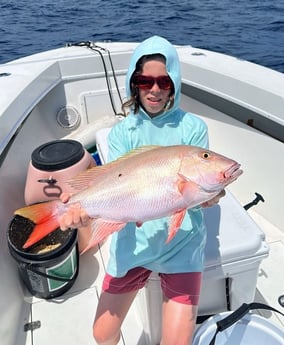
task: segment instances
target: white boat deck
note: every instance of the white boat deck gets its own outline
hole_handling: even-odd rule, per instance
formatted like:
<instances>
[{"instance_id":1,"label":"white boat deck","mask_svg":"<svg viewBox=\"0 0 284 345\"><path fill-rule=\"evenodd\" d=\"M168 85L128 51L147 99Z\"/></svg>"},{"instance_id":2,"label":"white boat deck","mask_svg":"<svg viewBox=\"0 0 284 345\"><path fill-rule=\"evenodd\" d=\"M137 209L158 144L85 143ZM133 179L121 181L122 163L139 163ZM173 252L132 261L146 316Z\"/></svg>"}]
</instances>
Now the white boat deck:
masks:
<instances>
[{"instance_id":1,"label":"white boat deck","mask_svg":"<svg viewBox=\"0 0 284 345\"><path fill-rule=\"evenodd\" d=\"M91 251L80 257L80 267L79 276L73 287L61 298L49 301L32 298L32 321L40 320L41 327L33 331L33 341L31 337L31 332L28 332L25 345L49 345L52 338L54 345L65 344L72 345L79 344L90 345L94 344L92 333L92 326L101 286L108 250L108 243L105 243L99 251ZM284 293L284 285L282 277L282 266L284 262L284 233L266 221L251 208L248 212L264 232L270 248L269 256L261 261L256 291L255 300L269 305L283 312L283 308L278 303L278 297ZM142 322L137 311L137 304L134 302L123 325L120 345L148 345L148 336L143 331ZM258 312L279 326L284 328L284 318L278 314L267 311ZM214 133L214 120L209 117L205 119L211 128L213 145L218 146L217 138L219 133ZM190 107L192 112L204 111L196 101L190 100ZM223 121L223 126L230 126L229 122ZM243 135L247 136L251 133L239 131ZM189 108L187 102L183 101L185 107ZM221 122L224 114L219 113ZM232 130L228 133L232 136ZM207 110L206 114L211 114Z\"/></svg>"},{"instance_id":2,"label":"white boat deck","mask_svg":"<svg viewBox=\"0 0 284 345\"><path fill-rule=\"evenodd\" d=\"M53 300L44 300L33 297L31 301L31 316L33 322L40 321L41 325L39 329L34 330L32 336L31 332L27 332L26 345L45 345L50 344L50 338L54 345L64 344L73 345L77 344L92 345L95 343L92 336L92 325L98 301L102 279L104 275L104 266L107 259L108 247L108 241L98 251L92 250L88 252L80 257L80 266L79 275L73 287L61 297ZM270 245L270 256L262 261L259 273L256 295L256 301L268 304L280 310L282 309L277 302L279 295L283 294L283 281L281 278L281 263L283 266L284 252L284 235L278 230L267 226L266 231L267 240ZM148 345L147 336L143 331L142 323L137 312L137 304L134 302L122 327L122 336L119 345ZM262 311L259 313L281 327L284 327L284 318L278 314L267 311ZM257 218L255 214L252 215Z\"/></svg>"},{"instance_id":3,"label":"white boat deck","mask_svg":"<svg viewBox=\"0 0 284 345\"><path fill-rule=\"evenodd\" d=\"M71 289L62 296L51 300L45 300L32 297L31 312L32 321L35 322L39 320L41 324L40 328L33 331L33 337L31 332L27 332L27 338L25 344L44 345L50 344L50 338L54 345L64 344L73 345L77 344L92 345L95 343L92 335L92 326L104 273L104 266L108 249L108 243L105 243L99 251L91 250L80 257L80 266L78 278ZM136 344L142 345L146 344L141 323L139 321L133 305L128 314L122 329L122 336L119 344Z\"/></svg>"},{"instance_id":4,"label":"white boat deck","mask_svg":"<svg viewBox=\"0 0 284 345\"><path fill-rule=\"evenodd\" d=\"M254 219L261 227L265 234L267 242L270 248L269 256L261 262L259 271L255 301L267 304L277 309L283 313L284 312L284 308L279 305L278 300L279 296L284 295L284 287L283 274L284 266L283 268L284 260L284 233L279 229L267 222L251 209L249 212ZM272 313L264 310L259 313L284 329L284 317L277 313Z\"/></svg>"}]
</instances>

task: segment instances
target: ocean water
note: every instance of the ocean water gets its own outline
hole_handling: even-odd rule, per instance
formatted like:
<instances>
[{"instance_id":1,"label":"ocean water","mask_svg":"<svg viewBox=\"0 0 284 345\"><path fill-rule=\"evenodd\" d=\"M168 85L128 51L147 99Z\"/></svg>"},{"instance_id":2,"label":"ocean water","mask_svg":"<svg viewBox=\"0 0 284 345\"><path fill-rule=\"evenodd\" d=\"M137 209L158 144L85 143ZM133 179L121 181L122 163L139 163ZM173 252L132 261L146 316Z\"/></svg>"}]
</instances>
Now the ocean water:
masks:
<instances>
[{"instance_id":1,"label":"ocean water","mask_svg":"<svg viewBox=\"0 0 284 345\"><path fill-rule=\"evenodd\" d=\"M178 1L174 0L139 0L135 1L117 0L44 0L37 1L31 0L0 0L0 64L21 57L48 49L65 46L68 42L109 40L114 41L140 41L154 34L163 36L175 44L189 44L196 47L217 51L266 66L284 73L284 0L182 0Z\"/></svg>"}]
</instances>

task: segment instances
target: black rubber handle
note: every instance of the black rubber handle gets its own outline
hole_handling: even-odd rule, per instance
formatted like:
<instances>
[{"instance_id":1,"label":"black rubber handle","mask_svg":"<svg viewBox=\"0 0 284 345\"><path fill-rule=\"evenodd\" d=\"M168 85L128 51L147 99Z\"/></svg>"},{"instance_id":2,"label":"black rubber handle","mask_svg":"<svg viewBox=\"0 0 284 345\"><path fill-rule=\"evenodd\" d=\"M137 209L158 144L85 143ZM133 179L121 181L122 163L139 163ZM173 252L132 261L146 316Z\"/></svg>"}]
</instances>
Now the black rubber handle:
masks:
<instances>
[{"instance_id":1,"label":"black rubber handle","mask_svg":"<svg viewBox=\"0 0 284 345\"><path fill-rule=\"evenodd\" d=\"M215 343L216 337L218 333L223 331L234 324L238 321L251 310L260 309L264 309L276 312L284 316L284 314L278 310L265 304L253 302L254 303L246 304L247 303L242 304L239 308L229 315L223 319L216 322L217 328L217 329L209 345L215 345Z\"/></svg>"}]
</instances>

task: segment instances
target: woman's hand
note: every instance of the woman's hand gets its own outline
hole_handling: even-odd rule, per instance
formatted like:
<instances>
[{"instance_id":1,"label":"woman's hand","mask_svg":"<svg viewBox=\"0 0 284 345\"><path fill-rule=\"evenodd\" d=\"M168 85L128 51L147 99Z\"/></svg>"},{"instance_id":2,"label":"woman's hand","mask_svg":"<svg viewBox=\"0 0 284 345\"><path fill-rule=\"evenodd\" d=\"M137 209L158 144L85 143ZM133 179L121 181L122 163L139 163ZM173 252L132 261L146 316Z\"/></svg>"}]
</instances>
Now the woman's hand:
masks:
<instances>
[{"instance_id":1,"label":"woman's hand","mask_svg":"<svg viewBox=\"0 0 284 345\"><path fill-rule=\"evenodd\" d=\"M87 214L85 210L81 208L80 203L76 203L69 206L66 212L60 217L59 222L61 230L66 230L69 228L77 228L84 227L89 225L90 218ZM67 203L69 200L71 196L71 194L67 193L62 193L60 197L60 198L63 203Z\"/></svg>"},{"instance_id":2,"label":"woman's hand","mask_svg":"<svg viewBox=\"0 0 284 345\"><path fill-rule=\"evenodd\" d=\"M204 208L213 206L218 203L221 198L225 196L226 193L224 189L220 192L220 193L210 200L207 201L201 204L201 208L202 207Z\"/></svg>"}]
</instances>

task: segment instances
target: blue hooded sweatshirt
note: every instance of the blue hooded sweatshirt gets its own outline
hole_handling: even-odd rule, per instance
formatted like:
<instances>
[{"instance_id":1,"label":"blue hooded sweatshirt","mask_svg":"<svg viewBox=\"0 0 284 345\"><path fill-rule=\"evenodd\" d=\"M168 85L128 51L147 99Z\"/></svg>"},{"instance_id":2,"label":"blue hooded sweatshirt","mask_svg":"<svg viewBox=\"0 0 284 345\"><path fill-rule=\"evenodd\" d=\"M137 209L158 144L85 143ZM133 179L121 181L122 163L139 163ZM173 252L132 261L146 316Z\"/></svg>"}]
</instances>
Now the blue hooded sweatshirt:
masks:
<instances>
[{"instance_id":1,"label":"blue hooded sweatshirt","mask_svg":"<svg viewBox=\"0 0 284 345\"><path fill-rule=\"evenodd\" d=\"M141 227L137 228L135 223L128 223L124 229L112 235L109 261L107 271L111 276L118 277L124 276L128 270L137 267L143 267L159 273L172 273L199 272L203 270L204 250L206 239L206 230L204 222L202 209L198 207L187 211L181 226L174 238L167 244L169 217L145 222ZM158 36L153 36L139 44L132 55L126 79L126 93L130 98L130 78L135 70L137 61L144 55L161 53L166 59L166 66L167 72L174 84L175 89L174 104L172 108L152 118L140 106L139 113L131 113L122 121L112 128L108 138L109 148L109 161L114 160L135 148L146 145L160 145L164 146L182 144L194 145L208 148L207 126L200 118L179 108L181 93L181 76L179 60L176 50L167 40Z\"/></svg>"}]
</instances>

